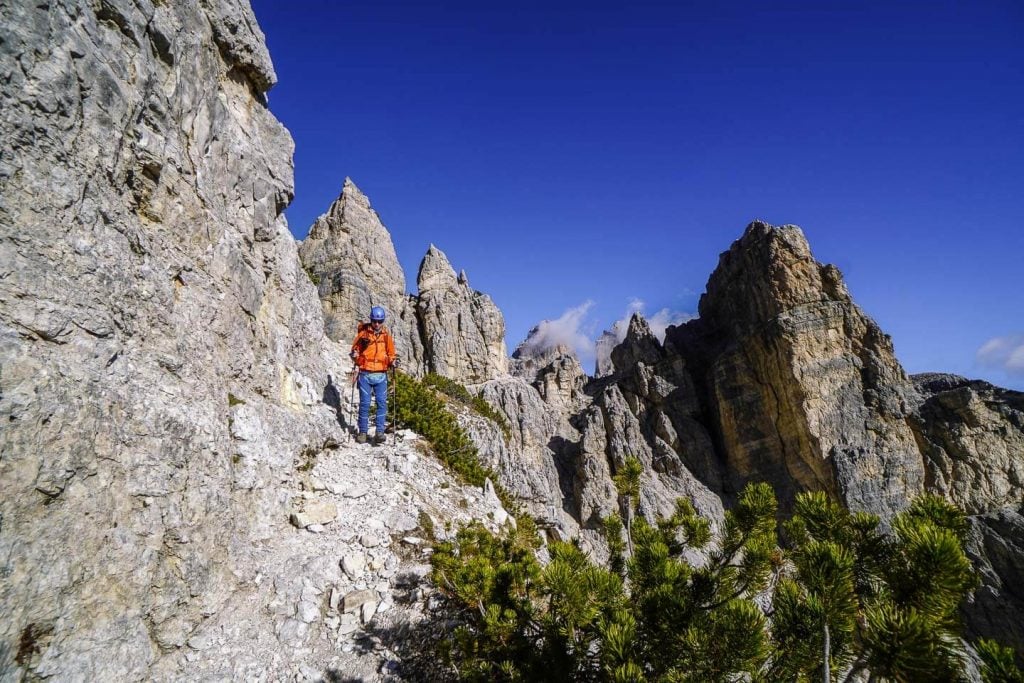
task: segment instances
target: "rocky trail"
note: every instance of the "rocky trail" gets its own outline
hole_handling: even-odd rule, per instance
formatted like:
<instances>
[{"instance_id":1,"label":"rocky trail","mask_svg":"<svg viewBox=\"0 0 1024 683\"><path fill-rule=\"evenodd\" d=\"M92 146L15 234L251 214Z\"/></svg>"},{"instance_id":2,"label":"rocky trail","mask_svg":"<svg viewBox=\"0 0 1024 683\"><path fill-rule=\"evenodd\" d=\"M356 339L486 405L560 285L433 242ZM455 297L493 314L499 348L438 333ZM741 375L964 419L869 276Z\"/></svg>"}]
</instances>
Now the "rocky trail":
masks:
<instances>
[{"instance_id":1,"label":"rocky trail","mask_svg":"<svg viewBox=\"0 0 1024 683\"><path fill-rule=\"evenodd\" d=\"M153 675L168 680L241 680L358 681L399 680L403 661L415 661L418 642L434 634L432 611L440 606L427 581L431 538L443 540L474 519L494 530L508 517L493 491L460 484L438 461L415 433L402 429L384 445L357 444L353 439L316 453L290 473L278 491L293 513L276 521L267 540L248 549L238 565L250 575L217 614L195 630L184 648L160 662Z\"/></svg>"}]
</instances>

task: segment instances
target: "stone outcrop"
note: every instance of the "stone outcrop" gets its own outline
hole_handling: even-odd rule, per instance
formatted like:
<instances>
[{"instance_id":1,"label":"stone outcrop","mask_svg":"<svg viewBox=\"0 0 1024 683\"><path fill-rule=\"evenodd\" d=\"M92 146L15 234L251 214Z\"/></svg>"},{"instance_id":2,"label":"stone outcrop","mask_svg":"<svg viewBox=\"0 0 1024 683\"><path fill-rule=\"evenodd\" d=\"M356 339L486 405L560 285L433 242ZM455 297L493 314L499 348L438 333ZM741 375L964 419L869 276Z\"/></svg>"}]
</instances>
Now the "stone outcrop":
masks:
<instances>
[{"instance_id":1,"label":"stone outcrop","mask_svg":"<svg viewBox=\"0 0 1024 683\"><path fill-rule=\"evenodd\" d=\"M579 412L591 402L584 390L588 378L573 350L567 346L561 344L545 349L532 342L538 330L536 326L516 349L509 363L511 375L522 379L533 387L540 395L542 400L563 419Z\"/></svg>"},{"instance_id":2,"label":"stone outcrop","mask_svg":"<svg viewBox=\"0 0 1024 683\"><path fill-rule=\"evenodd\" d=\"M1019 615L1024 614L1024 509L1018 497L1017 505L971 517L967 543L967 554L980 574L981 586L977 588L962 609L966 633L970 638L985 637L1015 648L1019 658L1024 652L1024 622Z\"/></svg>"},{"instance_id":3,"label":"stone outcrop","mask_svg":"<svg viewBox=\"0 0 1024 683\"><path fill-rule=\"evenodd\" d=\"M595 372L594 376L598 378L608 376L614 372L614 367L611 360L611 351L622 341L614 330L606 330L595 340Z\"/></svg>"},{"instance_id":4,"label":"stone outcrop","mask_svg":"<svg viewBox=\"0 0 1024 683\"><path fill-rule=\"evenodd\" d=\"M713 417L732 487L737 490L746 480L772 481L784 503L800 490L827 490L853 508L887 515L901 508L925 486L923 461L907 421L914 401L914 389L894 356L890 339L852 302L837 268L814 261L802 232L794 226L774 227L755 221L721 258L699 303L700 318L669 330L665 343L699 371L695 379L704 392L705 405Z\"/></svg>"},{"instance_id":5,"label":"stone outcrop","mask_svg":"<svg viewBox=\"0 0 1024 683\"><path fill-rule=\"evenodd\" d=\"M1024 393L1003 389L981 381L973 381L953 375L927 374L912 377L923 398L912 416L911 423L925 459L928 488L939 493L972 514L1021 504L1024 487Z\"/></svg>"},{"instance_id":6,"label":"stone outcrop","mask_svg":"<svg viewBox=\"0 0 1024 683\"><path fill-rule=\"evenodd\" d=\"M575 459L574 493L581 521L592 528L597 527L601 517L618 510L618 500L610 479L630 456L637 457L644 466L640 512L651 517L671 514L677 498L684 497L692 501L698 511L717 522L723 518L721 473L711 436L701 421L701 409L692 380L683 360L668 356L641 315L635 314L630 321L625 340L612 351L611 358L615 374L592 383L587 390L594 395L593 403L580 418L582 439Z\"/></svg>"},{"instance_id":7,"label":"stone outcrop","mask_svg":"<svg viewBox=\"0 0 1024 683\"><path fill-rule=\"evenodd\" d=\"M457 275L443 252L431 245L419 267L417 308L425 350L424 354L426 369L463 384L478 384L508 374L508 357L503 316L490 297L471 288L464 272Z\"/></svg>"},{"instance_id":8,"label":"stone outcrop","mask_svg":"<svg viewBox=\"0 0 1024 683\"><path fill-rule=\"evenodd\" d=\"M396 341L396 349L410 372L421 374L423 365L423 348L415 315L415 301L406 294L406 282L389 233L366 197L350 179L346 178L341 194L326 213L317 218L299 249L304 268L316 283L322 304L326 331L329 337L346 345L354 338L358 322L368 320L370 307L377 305L384 307L388 315L387 324Z\"/></svg>"},{"instance_id":9,"label":"stone outcrop","mask_svg":"<svg viewBox=\"0 0 1024 683\"><path fill-rule=\"evenodd\" d=\"M318 452L340 433L333 412L322 407L324 386L342 352L324 337L320 303L299 263L296 247L281 212L293 196L291 136L266 108L265 92L276 79L249 4L227 0L196 3L100 2L5 3L0 37L0 325L0 567L0 679L127 680L190 678L183 651L209 620L262 571L253 549L287 528L288 495L278 488L305 451Z\"/></svg>"}]
</instances>

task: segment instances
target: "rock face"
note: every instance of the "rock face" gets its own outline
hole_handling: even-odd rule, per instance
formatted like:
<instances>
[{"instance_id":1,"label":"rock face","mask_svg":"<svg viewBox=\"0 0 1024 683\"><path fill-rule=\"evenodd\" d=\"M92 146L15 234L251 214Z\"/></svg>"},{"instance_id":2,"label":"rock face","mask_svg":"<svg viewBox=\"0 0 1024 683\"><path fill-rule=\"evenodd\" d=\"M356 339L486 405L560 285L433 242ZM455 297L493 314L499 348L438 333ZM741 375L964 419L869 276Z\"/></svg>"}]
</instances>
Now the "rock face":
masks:
<instances>
[{"instance_id":1,"label":"rock face","mask_svg":"<svg viewBox=\"0 0 1024 683\"><path fill-rule=\"evenodd\" d=\"M912 417L911 424L926 459L928 486L972 514L1020 504L1024 485L1024 393L1002 389L981 381L972 381L953 375L926 374L914 376L913 380L923 399Z\"/></svg>"},{"instance_id":2,"label":"rock face","mask_svg":"<svg viewBox=\"0 0 1024 683\"><path fill-rule=\"evenodd\" d=\"M853 508L887 515L899 509L925 485L923 461L908 422L915 391L894 356L890 339L853 303L836 267L815 262L802 232L793 225L776 228L755 221L722 257L699 304L700 318L670 330L665 341L693 367L702 368L697 378L716 426L733 489L752 479L772 481L784 503L800 490L827 490Z\"/></svg>"},{"instance_id":3,"label":"rock face","mask_svg":"<svg viewBox=\"0 0 1024 683\"><path fill-rule=\"evenodd\" d=\"M464 272L457 275L443 252L431 245L420 266L418 277L418 296L417 307L424 343L427 369L463 384L477 384L508 374L508 357L503 316L489 296L471 289Z\"/></svg>"},{"instance_id":4,"label":"rock face","mask_svg":"<svg viewBox=\"0 0 1024 683\"><path fill-rule=\"evenodd\" d=\"M701 421L701 408L691 376L683 360L668 355L641 316L636 313L630 321L625 340L611 352L614 375L591 383L587 389L594 397L593 403L581 417L581 440L575 459L574 491L581 521L593 529L598 526L600 518L618 509L618 501L610 479L630 456L638 458L644 466L640 506L641 513L652 517L671 514L676 498L685 497L693 502L698 511L717 522L722 519L722 476L710 433Z\"/></svg>"},{"instance_id":5,"label":"rock face","mask_svg":"<svg viewBox=\"0 0 1024 683\"><path fill-rule=\"evenodd\" d=\"M511 375L522 379L532 386L540 395L541 399L560 416L564 418L576 413L585 407L590 401L584 390L588 378L573 350L566 345L558 345L536 352L532 350L542 348L531 342L539 328L534 328L525 341L518 346L510 362Z\"/></svg>"},{"instance_id":6,"label":"rock face","mask_svg":"<svg viewBox=\"0 0 1024 683\"><path fill-rule=\"evenodd\" d=\"M358 322L367 320L371 306L380 305L388 312L388 326L396 340L396 348L410 372L421 374L423 364L423 348L415 315L414 299L406 295L405 276L397 258L390 235L371 206L369 200L347 177L341 194L324 215L318 217L299 249L303 266L316 282L323 308L326 331L329 337L348 346L354 337Z\"/></svg>"},{"instance_id":7,"label":"rock face","mask_svg":"<svg viewBox=\"0 0 1024 683\"><path fill-rule=\"evenodd\" d=\"M968 555L981 575L981 585L962 609L966 631L971 638L986 637L1016 648L1019 658L1024 649L1024 623L1020 616L1024 611L1024 509L1018 500L1017 505L972 517L967 544Z\"/></svg>"},{"instance_id":8,"label":"rock face","mask_svg":"<svg viewBox=\"0 0 1024 683\"><path fill-rule=\"evenodd\" d=\"M605 330L597 339L595 343L595 377L599 378L607 376L614 372L614 367L611 361L611 351L622 341L616 333L612 330Z\"/></svg>"},{"instance_id":9,"label":"rock face","mask_svg":"<svg viewBox=\"0 0 1024 683\"><path fill-rule=\"evenodd\" d=\"M149 679L165 653L180 647L257 569L241 560L247 549L271 533L271 520L288 518L276 484L304 448L317 449L339 432L332 411L319 409L336 350L324 336L319 300L300 267L295 245L281 213L293 194L290 135L265 107L265 92L276 79L249 4L227 0L194 3L141 1L5 3L0 38L0 160L0 516L0 604L0 677L111 680Z\"/></svg>"}]
</instances>

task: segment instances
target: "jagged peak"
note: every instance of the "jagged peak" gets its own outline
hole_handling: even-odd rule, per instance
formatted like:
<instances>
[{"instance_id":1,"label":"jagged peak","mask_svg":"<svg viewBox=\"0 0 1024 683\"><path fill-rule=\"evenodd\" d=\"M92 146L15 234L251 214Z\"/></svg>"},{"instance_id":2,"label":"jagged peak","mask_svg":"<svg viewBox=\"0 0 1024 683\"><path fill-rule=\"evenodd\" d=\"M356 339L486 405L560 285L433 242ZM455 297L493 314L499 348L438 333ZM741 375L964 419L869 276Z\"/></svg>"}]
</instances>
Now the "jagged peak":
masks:
<instances>
[{"instance_id":1,"label":"jagged peak","mask_svg":"<svg viewBox=\"0 0 1024 683\"><path fill-rule=\"evenodd\" d=\"M421 293L432 289L447 288L458 283L458 278L445 253L431 243L420 265L417 278L417 286Z\"/></svg>"},{"instance_id":2,"label":"jagged peak","mask_svg":"<svg viewBox=\"0 0 1024 683\"><path fill-rule=\"evenodd\" d=\"M544 332L545 324L551 321L545 320L531 328L523 341L519 343L512 355L513 358L522 360L535 359L544 359L549 360L560 357L567 356L577 358L575 351L570 345L562 342L551 342Z\"/></svg>"},{"instance_id":3,"label":"jagged peak","mask_svg":"<svg viewBox=\"0 0 1024 683\"><path fill-rule=\"evenodd\" d=\"M794 251L801 255L810 258L810 249L805 235L800 227L792 224L787 224L776 226L760 219L756 219L748 224L742 236L732 244L730 248L723 256L732 252L736 249L748 249L757 248L761 245L769 245L780 241Z\"/></svg>"},{"instance_id":4,"label":"jagged peak","mask_svg":"<svg viewBox=\"0 0 1024 683\"><path fill-rule=\"evenodd\" d=\"M323 239L336 230L348 231L348 223L352 220L360 220L359 213L368 218L371 224L380 225L380 229L386 231L372 207L369 199L358 187L350 177L346 176L340 193L327 210L316 219L310 230L308 239ZM353 210L357 213L351 216Z\"/></svg>"},{"instance_id":5,"label":"jagged peak","mask_svg":"<svg viewBox=\"0 0 1024 683\"><path fill-rule=\"evenodd\" d=\"M615 370L621 372L640 362L650 366L656 363L662 358L662 346L641 313L635 311L630 319L626 335L623 341L611 350L611 359Z\"/></svg>"},{"instance_id":6,"label":"jagged peak","mask_svg":"<svg viewBox=\"0 0 1024 683\"><path fill-rule=\"evenodd\" d=\"M345 176L342 190L335 204L343 207L353 203L370 210L371 206L369 199L352 180L349 176Z\"/></svg>"},{"instance_id":7,"label":"jagged peak","mask_svg":"<svg viewBox=\"0 0 1024 683\"><path fill-rule=\"evenodd\" d=\"M360 189L349 176L346 176L344 180L342 191L339 197L339 200L358 201L363 201L368 204L369 202L368 197Z\"/></svg>"},{"instance_id":8,"label":"jagged peak","mask_svg":"<svg viewBox=\"0 0 1024 683\"><path fill-rule=\"evenodd\" d=\"M756 324L768 320L793 307L825 300L849 303L849 297L838 268L821 264L814 259L808 242L801 228L795 225L774 226L762 220L755 220L748 225L740 238L733 242L729 249L720 255L718 266L709 278L706 292L701 298L699 309L700 317L719 318L722 323Z\"/></svg>"},{"instance_id":9,"label":"jagged peak","mask_svg":"<svg viewBox=\"0 0 1024 683\"><path fill-rule=\"evenodd\" d=\"M647 321L641 313L638 311L633 313L630 319L626 335L626 341L637 341L649 337L657 341Z\"/></svg>"}]
</instances>

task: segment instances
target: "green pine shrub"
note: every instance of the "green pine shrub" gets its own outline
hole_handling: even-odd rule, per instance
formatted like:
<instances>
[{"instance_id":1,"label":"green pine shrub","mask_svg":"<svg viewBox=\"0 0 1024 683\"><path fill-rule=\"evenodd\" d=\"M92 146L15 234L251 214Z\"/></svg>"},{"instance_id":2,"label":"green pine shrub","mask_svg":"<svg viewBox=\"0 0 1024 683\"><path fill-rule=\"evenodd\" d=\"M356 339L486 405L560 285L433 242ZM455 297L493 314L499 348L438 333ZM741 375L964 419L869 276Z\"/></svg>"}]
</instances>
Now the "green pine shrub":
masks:
<instances>
[{"instance_id":1,"label":"green pine shrub","mask_svg":"<svg viewBox=\"0 0 1024 683\"><path fill-rule=\"evenodd\" d=\"M495 490L507 510L514 512L516 507L510 495L496 483L498 478L492 471L481 464L478 449L458 423L455 416L430 385L401 372L395 372L397 421L424 437L429 443L436 456L462 480L472 485L482 487L488 477L495 485Z\"/></svg>"},{"instance_id":2,"label":"green pine shrub","mask_svg":"<svg viewBox=\"0 0 1024 683\"><path fill-rule=\"evenodd\" d=\"M1017 667L1015 659L1015 654L1012 648L1003 646L993 640L982 639L977 642L977 650L983 664L981 672L984 683L1024 683L1024 671Z\"/></svg>"},{"instance_id":3,"label":"green pine shrub","mask_svg":"<svg viewBox=\"0 0 1024 683\"><path fill-rule=\"evenodd\" d=\"M522 525L496 538L478 524L462 530L454 542L437 545L433 557L433 579L456 610L461 624L447 641L445 653L462 680L524 680L694 681L717 680L759 671L768 655L765 617L749 597L765 586L772 558L760 549L774 544L774 495L767 486L747 488L737 509L729 513L726 534L707 565L696 569L679 556L686 547L702 547L710 541L709 523L699 518L688 503L682 501L673 516L653 525L638 517L633 526L634 555L626 562L622 557L622 521L613 515L605 525L619 534L618 563L625 566L625 577L614 567L598 567L574 544L554 542L549 547L551 561L541 568L533 553L539 542L536 532Z\"/></svg>"},{"instance_id":4,"label":"green pine shrub","mask_svg":"<svg viewBox=\"0 0 1024 683\"><path fill-rule=\"evenodd\" d=\"M462 530L453 541L435 547L432 576L460 624L445 641L444 656L461 679L475 681L711 681L840 680L858 672L878 681L956 680L964 669L956 610L977 580L963 549L967 523L962 512L935 496L923 496L891 521L892 533L884 533L876 516L848 511L821 493L799 495L792 518L784 524L788 541L785 548L779 546L776 497L768 484L750 484L744 489L713 544L710 522L700 517L689 502L680 500L672 516L652 523L638 516L628 531L618 513L602 520L611 553L608 566L599 566L572 543L551 543L549 564L542 566L534 554L540 543L534 528L522 526L496 537L477 524ZM985 640L977 644L987 682L1021 681L1012 650ZM628 458L615 481L629 509L639 497L640 474ZM706 560L694 566L683 558L687 550L703 550ZM768 596L772 605L765 611L753 599ZM625 534L633 546L628 558Z\"/></svg>"},{"instance_id":5,"label":"green pine shrub","mask_svg":"<svg viewBox=\"0 0 1024 683\"><path fill-rule=\"evenodd\" d=\"M492 421L500 428L506 440L511 439L511 428L506 418L492 406L480 395L473 394L464 386L450 379L434 373L428 373L421 381L426 385L437 389L449 397L468 407L483 417Z\"/></svg>"}]
</instances>

